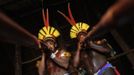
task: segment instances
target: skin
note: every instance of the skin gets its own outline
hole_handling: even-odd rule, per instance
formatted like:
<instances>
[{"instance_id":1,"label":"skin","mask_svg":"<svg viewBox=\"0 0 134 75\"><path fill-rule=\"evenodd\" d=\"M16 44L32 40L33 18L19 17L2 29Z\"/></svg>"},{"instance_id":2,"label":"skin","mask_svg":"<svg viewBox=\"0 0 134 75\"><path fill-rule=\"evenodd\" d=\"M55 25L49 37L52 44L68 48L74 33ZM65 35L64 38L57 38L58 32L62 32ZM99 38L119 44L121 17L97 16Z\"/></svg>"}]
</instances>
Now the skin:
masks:
<instances>
[{"instance_id":1,"label":"skin","mask_svg":"<svg viewBox=\"0 0 134 75\"><path fill-rule=\"evenodd\" d=\"M91 69L93 66L93 64L89 62L91 62L91 58L89 57L88 53L86 53L83 49L82 51L82 46L81 45L83 44L79 43L84 39L84 35L82 35L82 37L81 35L79 39L78 37L79 41L77 46L77 50L74 56L74 59L73 64L75 68L82 67L86 68L88 72L88 74L91 74L91 70L93 69ZM78 73L76 74L78 75ZM84 62L83 63L83 61L84 61ZM82 62L82 63L81 64L81 62Z\"/></svg>"},{"instance_id":2,"label":"skin","mask_svg":"<svg viewBox=\"0 0 134 75\"><path fill-rule=\"evenodd\" d=\"M97 53L97 52L93 50L89 51L91 52L82 50L82 46L80 45L82 45L81 41L83 41L86 36L84 35L80 35L79 38L76 38L79 40L77 50L74 57L74 63L73 63L75 68L80 67L80 66L78 65L83 64L87 70L88 74L92 75L96 72L97 72L99 68L107 62L106 57L101 54ZM89 47L103 53L106 53L110 51L110 47L109 49L108 47L101 45L104 44L102 40L101 44L100 42L95 42L92 41L88 42L88 47ZM108 73L112 73L110 75L116 75L115 73L113 74L114 70L109 70L104 74L102 75L109 75Z\"/></svg>"},{"instance_id":3,"label":"skin","mask_svg":"<svg viewBox=\"0 0 134 75\"><path fill-rule=\"evenodd\" d=\"M121 17L126 15L127 14L131 12L132 13L133 13L134 5L134 0L117 0L117 2L111 6L101 18L99 22L93 27L91 31L89 31L85 39L85 40L90 38L96 34L101 33L99 32L103 32L102 31L107 29L107 30L112 28L115 27L115 26L117 22Z\"/></svg>"},{"instance_id":4,"label":"skin","mask_svg":"<svg viewBox=\"0 0 134 75\"><path fill-rule=\"evenodd\" d=\"M99 32L103 32L101 31L108 29L106 30L113 28L111 27L115 27L114 24L115 26L117 22L121 17L126 15L127 13L132 12L133 12L134 6L134 0L118 0L116 3L111 6L101 18L99 22L93 27L91 31L89 31L87 35L84 39L85 40L83 40L80 42L84 44L85 41L90 38L96 34L101 33ZM114 70L109 71L111 70L105 71L108 72L103 75L109 75L109 73L108 71L112 72ZM114 71L113 73L110 73L110 74L114 75Z\"/></svg>"},{"instance_id":5,"label":"skin","mask_svg":"<svg viewBox=\"0 0 134 75\"><path fill-rule=\"evenodd\" d=\"M46 45L48 49L53 51L54 53L55 49L55 43L53 41L49 41L45 43L47 44Z\"/></svg>"},{"instance_id":6,"label":"skin","mask_svg":"<svg viewBox=\"0 0 134 75\"><path fill-rule=\"evenodd\" d=\"M46 55L49 54L44 52L42 54L42 58L40 62L38 62L38 67L37 65L38 69L39 75L45 75L45 71L48 70L47 74L50 75L62 75L67 72L66 69L68 68L68 64L69 58L58 56L57 56L53 59L50 58L50 55ZM46 45L49 50L52 50L49 52L53 52L53 54L56 50L55 49L55 42L51 41L48 41L43 44ZM65 50L60 50L60 51L56 53L60 55L64 52L64 51ZM45 65L46 63L47 65L46 67ZM46 68L47 67L47 70Z\"/></svg>"},{"instance_id":7,"label":"skin","mask_svg":"<svg viewBox=\"0 0 134 75\"><path fill-rule=\"evenodd\" d=\"M45 58L45 54L43 52L42 56L41 61L37 61L36 67L37 65L39 75L44 75L45 65L44 66Z\"/></svg>"}]
</instances>

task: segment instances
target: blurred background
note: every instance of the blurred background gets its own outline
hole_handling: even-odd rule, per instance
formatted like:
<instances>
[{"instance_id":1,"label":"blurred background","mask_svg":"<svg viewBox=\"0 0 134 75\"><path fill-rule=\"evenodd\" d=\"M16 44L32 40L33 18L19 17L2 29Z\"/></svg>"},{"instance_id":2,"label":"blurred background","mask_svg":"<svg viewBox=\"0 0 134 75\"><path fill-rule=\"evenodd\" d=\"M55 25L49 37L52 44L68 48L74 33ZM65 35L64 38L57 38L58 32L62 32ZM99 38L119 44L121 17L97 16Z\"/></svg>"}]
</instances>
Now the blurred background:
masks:
<instances>
[{"instance_id":1,"label":"blurred background","mask_svg":"<svg viewBox=\"0 0 134 75\"><path fill-rule=\"evenodd\" d=\"M75 44L70 38L69 33L71 25L56 11L59 10L68 15L67 7L68 3L70 3L70 7L72 11L72 13L77 23L78 22L84 22L88 23L91 27L91 28L99 21L101 17L106 11L110 6L116 2L116 0L44 0L44 9L48 8L49 10L49 17L50 25L53 26L59 30L62 36L58 38L60 44L65 43L67 44L65 45L73 46L68 49L73 50L74 50L73 44L74 45ZM40 51L28 46L27 47L23 46L19 46L11 42L7 41L8 40L1 37L0 40L0 60L1 58L0 67L0 74L3 75L17 75L16 70L22 73L19 75L38 75L36 65L35 67L36 61L30 62L32 63L22 64L22 63L28 60L30 60L37 57L41 55ZM10 18L16 22L22 27L32 34L36 36L37 36L39 29L40 29L44 26L43 24L41 8L42 10L42 0L0 0L0 11L4 13L10 17ZM117 22L118 27L114 30L108 32L104 32L98 36L97 34L97 38L106 38L108 41L112 46L116 52L118 54L129 51L130 50L134 50L134 14L126 14L128 15L122 17L118 23ZM132 51L129 55L125 55L120 57L116 59L111 60L112 64L115 65L121 74L122 75L133 75L134 73L134 54ZM21 69L16 69L16 64L21 64L20 65ZM16 50L19 50L18 54L21 57L17 57ZM11 38L9 37L13 35L11 34L7 34L8 38ZM19 38L22 36L16 35L15 38ZM19 43L23 42L25 40L21 40ZM10 32L7 28L5 31ZM16 63L16 61L20 62ZM19 60L15 59L18 58Z\"/></svg>"}]
</instances>

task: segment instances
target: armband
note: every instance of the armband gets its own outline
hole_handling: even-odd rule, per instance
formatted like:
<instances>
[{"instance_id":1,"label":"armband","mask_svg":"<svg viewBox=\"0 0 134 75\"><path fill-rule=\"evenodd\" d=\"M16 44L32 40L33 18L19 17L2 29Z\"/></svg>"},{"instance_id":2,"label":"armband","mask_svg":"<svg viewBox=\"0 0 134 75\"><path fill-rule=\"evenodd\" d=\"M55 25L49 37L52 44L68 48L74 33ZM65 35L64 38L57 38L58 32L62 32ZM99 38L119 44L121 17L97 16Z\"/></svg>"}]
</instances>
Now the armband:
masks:
<instances>
[{"instance_id":1,"label":"armband","mask_svg":"<svg viewBox=\"0 0 134 75\"><path fill-rule=\"evenodd\" d=\"M53 52L50 57L50 58L54 59L56 56Z\"/></svg>"}]
</instances>

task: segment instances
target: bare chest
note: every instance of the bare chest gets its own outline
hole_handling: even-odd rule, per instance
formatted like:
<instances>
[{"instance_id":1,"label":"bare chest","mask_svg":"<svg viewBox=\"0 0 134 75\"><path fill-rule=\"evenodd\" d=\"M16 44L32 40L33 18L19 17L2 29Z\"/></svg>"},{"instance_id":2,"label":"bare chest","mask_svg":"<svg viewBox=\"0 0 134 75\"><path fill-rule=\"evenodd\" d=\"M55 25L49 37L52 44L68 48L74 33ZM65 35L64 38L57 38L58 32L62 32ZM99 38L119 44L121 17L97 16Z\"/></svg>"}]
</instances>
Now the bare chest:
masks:
<instances>
[{"instance_id":1,"label":"bare chest","mask_svg":"<svg viewBox=\"0 0 134 75\"><path fill-rule=\"evenodd\" d=\"M47 64L47 69L49 73L49 75L64 75L67 71L63 68L58 66L58 65L51 61L48 61Z\"/></svg>"}]
</instances>

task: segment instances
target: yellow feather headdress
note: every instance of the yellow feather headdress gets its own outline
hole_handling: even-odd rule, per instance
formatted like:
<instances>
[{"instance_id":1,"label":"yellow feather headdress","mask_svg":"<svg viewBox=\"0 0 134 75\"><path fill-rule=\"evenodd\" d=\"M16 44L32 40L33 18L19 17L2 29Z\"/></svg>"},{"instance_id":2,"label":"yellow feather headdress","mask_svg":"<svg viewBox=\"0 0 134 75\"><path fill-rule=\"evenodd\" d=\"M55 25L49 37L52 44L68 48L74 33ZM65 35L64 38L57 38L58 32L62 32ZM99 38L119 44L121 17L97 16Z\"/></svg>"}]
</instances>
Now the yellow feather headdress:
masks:
<instances>
[{"instance_id":1,"label":"yellow feather headdress","mask_svg":"<svg viewBox=\"0 0 134 75\"><path fill-rule=\"evenodd\" d=\"M79 34L79 32L87 31L89 28L90 27L88 24L82 22L79 22L77 23L75 21L73 17L70 9L70 4L68 4L68 13L69 13L69 17L66 16L65 14L59 11L58 11L72 26L70 31L70 36L71 38L77 38L77 35ZM69 18L70 17L70 18Z\"/></svg>"},{"instance_id":2,"label":"yellow feather headdress","mask_svg":"<svg viewBox=\"0 0 134 75\"><path fill-rule=\"evenodd\" d=\"M39 40L43 40L47 38L55 38L59 36L60 34L58 30L53 27L49 26L49 15L48 17L49 13L48 15L48 8L47 11L47 16L45 18L44 9L42 9L43 21L45 26L41 29L39 30L38 37Z\"/></svg>"}]
</instances>

